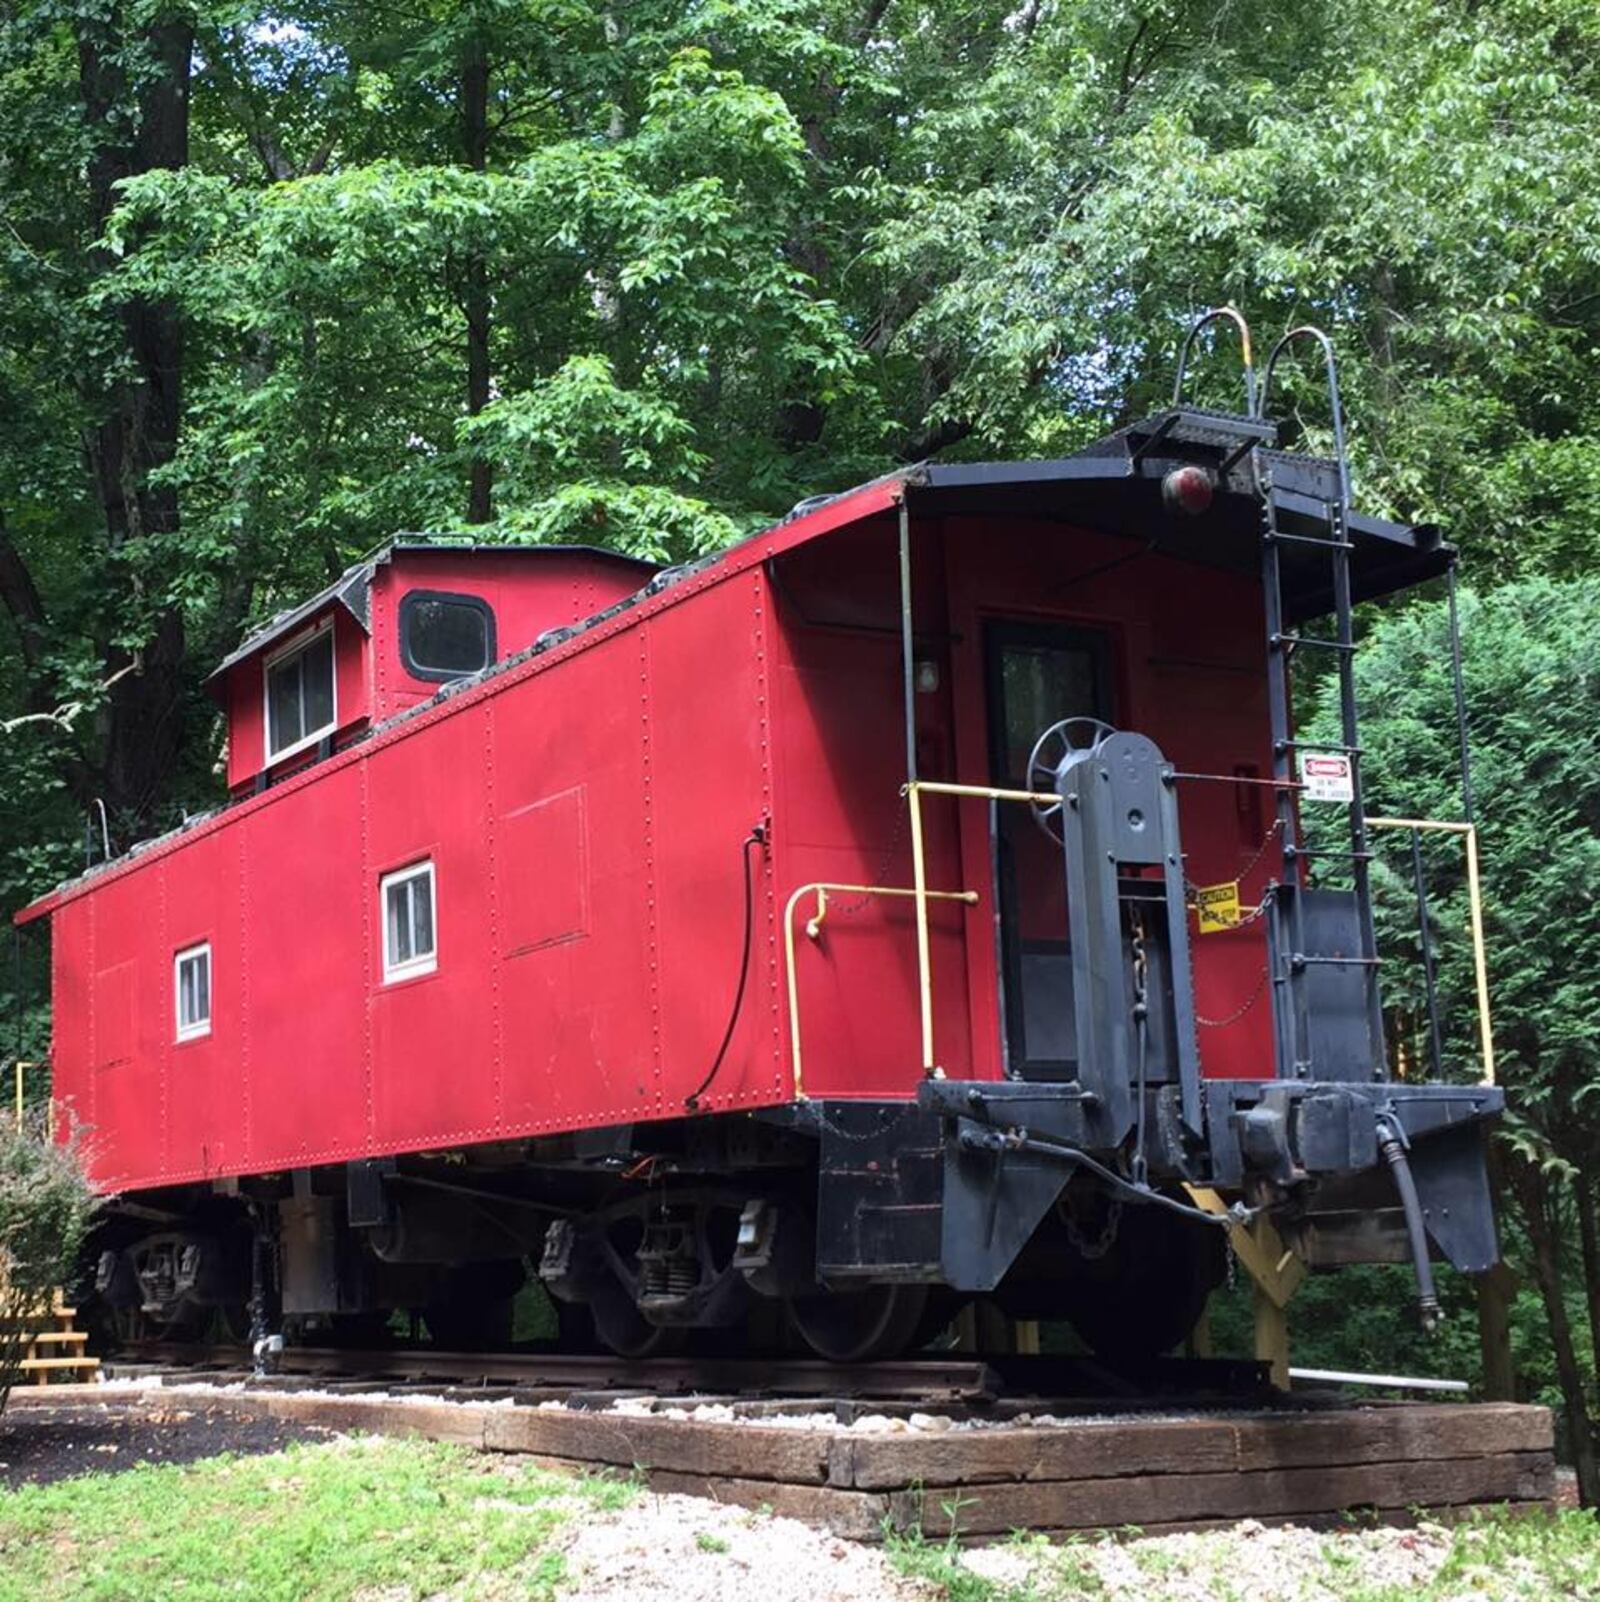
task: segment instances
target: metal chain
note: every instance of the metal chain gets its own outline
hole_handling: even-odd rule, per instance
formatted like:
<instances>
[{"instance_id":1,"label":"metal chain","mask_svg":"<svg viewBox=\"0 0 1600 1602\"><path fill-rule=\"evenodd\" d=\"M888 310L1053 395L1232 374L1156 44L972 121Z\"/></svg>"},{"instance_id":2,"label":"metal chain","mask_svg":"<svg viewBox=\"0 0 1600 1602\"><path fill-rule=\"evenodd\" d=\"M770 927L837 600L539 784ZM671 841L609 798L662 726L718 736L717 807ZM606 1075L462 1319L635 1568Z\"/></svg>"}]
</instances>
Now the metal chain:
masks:
<instances>
[{"instance_id":1,"label":"metal chain","mask_svg":"<svg viewBox=\"0 0 1600 1602\"><path fill-rule=\"evenodd\" d=\"M883 884L898 852L909 819L909 804L897 807L895 825L891 838L876 872L867 882L874 884ZM830 898L830 909L841 914L850 914L863 910L873 899L870 894L864 894L846 902Z\"/></svg>"},{"instance_id":2,"label":"metal chain","mask_svg":"<svg viewBox=\"0 0 1600 1602\"><path fill-rule=\"evenodd\" d=\"M1195 1015L1197 1024L1204 1027L1217 1028L1227 1027L1243 1018L1256 1004L1265 990L1269 979L1268 970L1264 964L1260 977L1254 989L1246 1000L1233 1012L1225 1017L1218 1019L1208 1018L1196 1011Z\"/></svg>"},{"instance_id":3,"label":"metal chain","mask_svg":"<svg viewBox=\"0 0 1600 1602\"><path fill-rule=\"evenodd\" d=\"M1235 882L1242 884L1261 863L1269 847L1283 826L1283 819L1274 819L1255 854L1247 865L1235 875ZM1186 876L1184 882L1186 905L1192 909L1194 905L1198 887ZM1260 914L1261 908L1259 905L1239 926L1244 926Z\"/></svg>"},{"instance_id":4,"label":"metal chain","mask_svg":"<svg viewBox=\"0 0 1600 1602\"><path fill-rule=\"evenodd\" d=\"M924 1110L914 1101L908 1101L903 1106L902 1110L890 1120L860 1133L853 1133L840 1127L824 1114L821 1102L810 1102L815 1122L818 1128L846 1142L857 1143L879 1139Z\"/></svg>"},{"instance_id":5,"label":"metal chain","mask_svg":"<svg viewBox=\"0 0 1600 1602\"><path fill-rule=\"evenodd\" d=\"M1105 1256L1117 1239L1124 1204L1121 1198L1113 1195L1107 1198L1107 1208L1104 1221L1098 1234L1092 1237L1085 1236L1068 1195L1064 1190L1058 1204L1058 1214L1064 1225L1069 1242L1084 1260L1097 1260Z\"/></svg>"},{"instance_id":6,"label":"metal chain","mask_svg":"<svg viewBox=\"0 0 1600 1602\"><path fill-rule=\"evenodd\" d=\"M1147 1178L1146 1135L1146 1106L1148 1027L1148 962L1143 909L1135 905L1131 910L1131 942L1133 993L1132 1018L1136 1035L1137 1066L1135 1092L1138 1099L1136 1109L1136 1139L1132 1162L1132 1173L1135 1184L1143 1186Z\"/></svg>"}]
</instances>

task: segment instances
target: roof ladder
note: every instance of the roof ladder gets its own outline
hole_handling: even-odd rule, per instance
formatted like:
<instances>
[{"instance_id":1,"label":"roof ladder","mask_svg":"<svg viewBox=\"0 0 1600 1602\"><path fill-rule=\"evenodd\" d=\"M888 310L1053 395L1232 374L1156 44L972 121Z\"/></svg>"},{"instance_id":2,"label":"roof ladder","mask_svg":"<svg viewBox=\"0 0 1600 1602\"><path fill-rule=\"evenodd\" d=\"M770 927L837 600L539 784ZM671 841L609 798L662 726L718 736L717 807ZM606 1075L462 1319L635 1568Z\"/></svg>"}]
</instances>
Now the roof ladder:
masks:
<instances>
[{"instance_id":1,"label":"roof ladder","mask_svg":"<svg viewBox=\"0 0 1600 1602\"><path fill-rule=\"evenodd\" d=\"M1187 330L1179 355L1171 407L1126 430L1129 475L1139 475L1144 458L1158 454L1203 464L1219 483L1226 483L1231 472L1254 451L1274 444L1277 429L1261 417L1256 406L1256 380L1250 330L1241 313L1228 305L1203 312ZM1239 332L1242 349L1245 411L1237 412L1208 409L1183 400L1185 383L1197 336L1208 324L1223 321L1231 322Z\"/></svg>"},{"instance_id":2,"label":"roof ladder","mask_svg":"<svg viewBox=\"0 0 1600 1602\"><path fill-rule=\"evenodd\" d=\"M1253 454L1263 518L1262 567L1268 659L1268 684L1280 867L1269 896L1270 957L1282 1073L1294 1078L1349 1077L1349 1066L1317 1065L1315 1041L1327 1039L1325 1029L1311 1030L1311 993L1317 972L1332 969L1358 976L1371 1076L1383 1074L1383 1038L1370 884L1370 860L1363 807L1355 687L1349 523L1351 508L1350 482L1335 357L1330 338L1317 327L1299 326L1284 334L1270 353L1255 402L1255 414L1264 420L1276 364L1295 341L1312 340L1322 352L1332 416L1334 471L1325 494L1314 496L1325 512L1327 535L1290 534L1278 527L1279 498L1271 478L1276 465L1263 450ZM1349 852L1309 849L1296 840L1295 757L1307 742L1296 740L1289 706L1292 655L1303 647L1331 655L1340 683L1341 744L1318 748L1343 754L1350 763ZM1332 639L1303 637L1286 631L1282 571L1282 546L1291 543L1322 548L1329 558L1335 631ZM1314 856L1348 862L1353 889L1355 950L1308 949L1307 908L1301 865Z\"/></svg>"}]
</instances>

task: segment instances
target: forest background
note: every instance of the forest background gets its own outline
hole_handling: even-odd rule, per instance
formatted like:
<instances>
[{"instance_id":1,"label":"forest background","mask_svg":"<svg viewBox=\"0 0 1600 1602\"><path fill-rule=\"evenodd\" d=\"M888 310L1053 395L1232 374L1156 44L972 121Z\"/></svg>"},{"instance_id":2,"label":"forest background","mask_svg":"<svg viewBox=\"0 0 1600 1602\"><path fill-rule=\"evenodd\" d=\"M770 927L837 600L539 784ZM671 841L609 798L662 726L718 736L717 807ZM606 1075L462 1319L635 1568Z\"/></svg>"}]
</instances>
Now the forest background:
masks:
<instances>
[{"instance_id":1,"label":"forest background","mask_svg":"<svg viewBox=\"0 0 1600 1602\"><path fill-rule=\"evenodd\" d=\"M1361 506L1442 526L1463 555L1467 682L1487 871L1501 1066L1515 1108L1500 1146L1518 1390L1556 1402L1589 1500L1600 1495L1592 1445L1600 1326L1600 577L1600 13L1586 0L613 0L468 0L179 7L145 0L7 0L0 12L0 914L82 866L87 813L102 801L118 848L219 799L220 726L201 681L246 630L399 529L601 544L668 561L705 553L780 516L796 501L917 459L1055 456L1161 404L1182 330L1196 310L1231 299L1265 335L1311 317L1337 339ZM1460 816L1441 603L1424 594L1364 614L1361 683L1374 811ZM1472 1287L1447 1278L1448 1332L1429 1344L1413 1329L1404 1276L1374 1269L1361 1293L1312 1282L1295 1309L1297 1361L1478 1375ZM1454 1067L1473 1068L1459 860L1431 850L1426 861ZM39 1058L48 1042L42 945L33 941L0 978L4 1057ZM1286 405L1312 445L1328 422L1315 374L1286 387ZM1404 944L1408 860L1381 871L1386 939ZM1203 365L1201 398L1235 404L1237 369L1220 357ZM1415 1030L1419 997L1390 995L1394 1027Z\"/></svg>"}]
</instances>

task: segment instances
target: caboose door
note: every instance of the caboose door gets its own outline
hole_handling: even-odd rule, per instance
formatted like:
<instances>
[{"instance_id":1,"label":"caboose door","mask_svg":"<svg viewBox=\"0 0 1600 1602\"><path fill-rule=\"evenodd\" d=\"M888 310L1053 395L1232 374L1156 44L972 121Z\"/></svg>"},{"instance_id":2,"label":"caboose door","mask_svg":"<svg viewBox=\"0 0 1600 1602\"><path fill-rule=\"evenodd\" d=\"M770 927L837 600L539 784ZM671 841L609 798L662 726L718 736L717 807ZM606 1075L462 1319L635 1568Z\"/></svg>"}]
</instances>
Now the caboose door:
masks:
<instances>
[{"instance_id":1,"label":"caboose door","mask_svg":"<svg viewBox=\"0 0 1600 1602\"><path fill-rule=\"evenodd\" d=\"M1029 808L1001 803L992 810L991 861L997 917L1002 1058L1010 1076L1035 1080L1070 1080L1077 1075L1071 956L1062 847L1039 826ZM1106 636L1096 631L1045 623L990 619L983 628L985 695L988 730L989 782L998 788L1027 789L1029 756L1040 734L1064 718L1087 717L1112 722L1109 648Z\"/></svg>"}]
</instances>

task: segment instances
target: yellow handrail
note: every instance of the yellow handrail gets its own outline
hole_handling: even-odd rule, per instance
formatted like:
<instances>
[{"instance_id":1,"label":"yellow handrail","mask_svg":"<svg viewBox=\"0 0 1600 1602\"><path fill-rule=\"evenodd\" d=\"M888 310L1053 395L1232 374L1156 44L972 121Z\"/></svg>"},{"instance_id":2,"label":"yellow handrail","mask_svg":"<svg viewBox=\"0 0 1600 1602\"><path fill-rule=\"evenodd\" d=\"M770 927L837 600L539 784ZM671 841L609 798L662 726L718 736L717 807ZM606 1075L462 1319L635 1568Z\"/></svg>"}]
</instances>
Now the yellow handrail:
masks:
<instances>
[{"instance_id":1,"label":"yellow handrail","mask_svg":"<svg viewBox=\"0 0 1600 1602\"><path fill-rule=\"evenodd\" d=\"M969 905L976 904L979 898L975 891L927 891L919 873L916 887L898 887L830 882L813 882L798 886L787 900L784 916L786 975L789 1009L793 1086L796 1100L804 1100L801 1032L793 915L798 902L809 893L817 896L816 910L806 926L807 935L814 940L820 937L821 927L827 913L827 895L832 894L859 895L917 899L920 910L928 900L956 901ZM917 861L920 870L921 858L918 850Z\"/></svg>"},{"instance_id":2,"label":"yellow handrail","mask_svg":"<svg viewBox=\"0 0 1600 1602\"><path fill-rule=\"evenodd\" d=\"M923 1067L925 1075L934 1078L943 1077L934 1056L931 956L926 904L935 894L926 890L926 875L920 798L923 793L1029 803L1052 806L1061 804L1059 796L1017 790L942 782L912 780L901 791L908 798L913 859L913 893L916 898L916 914Z\"/></svg>"},{"instance_id":3,"label":"yellow handrail","mask_svg":"<svg viewBox=\"0 0 1600 1602\"><path fill-rule=\"evenodd\" d=\"M1470 930L1473 949L1474 975L1484 1084L1495 1085L1496 1073L1489 993L1477 829L1474 823L1405 818L1369 817L1364 820L1369 828L1407 830L1455 834L1463 837L1465 848Z\"/></svg>"},{"instance_id":4,"label":"yellow handrail","mask_svg":"<svg viewBox=\"0 0 1600 1602\"><path fill-rule=\"evenodd\" d=\"M25 1115L25 1074L29 1070L47 1066L43 1061L26 1061L18 1059L14 1063L14 1087L15 1105L14 1109L15 1125L19 1135L23 1126ZM52 1134L53 1132L53 1107L52 1109Z\"/></svg>"}]
</instances>

